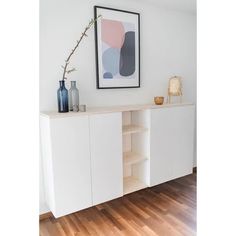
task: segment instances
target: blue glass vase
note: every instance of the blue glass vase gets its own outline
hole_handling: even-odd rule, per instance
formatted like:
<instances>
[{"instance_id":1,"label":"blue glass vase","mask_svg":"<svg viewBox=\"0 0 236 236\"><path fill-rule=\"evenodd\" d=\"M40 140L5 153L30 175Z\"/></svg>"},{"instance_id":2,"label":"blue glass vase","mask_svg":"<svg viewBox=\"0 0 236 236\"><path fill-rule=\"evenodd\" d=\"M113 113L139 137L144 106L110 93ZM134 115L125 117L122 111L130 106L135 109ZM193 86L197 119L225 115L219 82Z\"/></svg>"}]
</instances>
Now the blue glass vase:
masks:
<instances>
[{"instance_id":1,"label":"blue glass vase","mask_svg":"<svg viewBox=\"0 0 236 236\"><path fill-rule=\"evenodd\" d=\"M68 91L65 86L65 82L66 81L62 80L58 82L60 83L60 85L59 89L57 91L58 108L58 112L62 113L65 112L69 112L68 99Z\"/></svg>"}]
</instances>

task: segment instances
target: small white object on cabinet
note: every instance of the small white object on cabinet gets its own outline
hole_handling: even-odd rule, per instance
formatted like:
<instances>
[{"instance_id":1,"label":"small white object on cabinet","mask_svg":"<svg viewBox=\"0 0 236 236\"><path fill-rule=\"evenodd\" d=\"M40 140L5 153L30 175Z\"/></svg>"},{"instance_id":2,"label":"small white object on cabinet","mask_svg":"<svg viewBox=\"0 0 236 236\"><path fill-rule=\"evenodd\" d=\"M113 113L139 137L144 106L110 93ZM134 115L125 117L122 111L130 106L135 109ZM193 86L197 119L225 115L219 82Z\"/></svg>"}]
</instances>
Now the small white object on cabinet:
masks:
<instances>
[{"instance_id":1,"label":"small white object on cabinet","mask_svg":"<svg viewBox=\"0 0 236 236\"><path fill-rule=\"evenodd\" d=\"M59 217L92 206L91 182L90 163L89 131L89 123L88 116L53 119L41 116L40 122L41 128L41 138L43 159L44 175L46 191L46 199L50 209L55 217Z\"/></svg>"},{"instance_id":2,"label":"small white object on cabinet","mask_svg":"<svg viewBox=\"0 0 236 236\"><path fill-rule=\"evenodd\" d=\"M151 109L151 120L150 143L150 187L188 174L192 173L193 164L194 122L194 106L178 106L180 107L175 107L159 109Z\"/></svg>"},{"instance_id":3,"label":"small white object on cabinet","mask_svg":"<svg viewBox=\"0 0 236 236\"><path fill-rule=\"evenodd\" d=\"M90 133L91 155L91 162L92 184L93 206L103 202L123 196L123 178L122 155L122 122L121 113L115 113L92 115L90 117Z\"/></svg>"}]
</instances>

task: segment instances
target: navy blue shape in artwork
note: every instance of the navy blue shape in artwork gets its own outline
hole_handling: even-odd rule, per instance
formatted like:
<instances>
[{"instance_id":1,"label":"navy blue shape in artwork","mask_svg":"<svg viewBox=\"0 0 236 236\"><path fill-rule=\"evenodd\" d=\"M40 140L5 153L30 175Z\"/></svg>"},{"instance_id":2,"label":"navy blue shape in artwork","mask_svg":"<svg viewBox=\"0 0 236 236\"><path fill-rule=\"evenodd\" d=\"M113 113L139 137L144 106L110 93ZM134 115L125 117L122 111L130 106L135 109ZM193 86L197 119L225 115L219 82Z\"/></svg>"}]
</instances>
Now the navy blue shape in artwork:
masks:
<instances>
[{"instance_id":1,"label":"navy blue shape in artwork","mask_svg":"<svg viewBox=\"0 0 236 236\"><path fill-rule=\"evenodd\" d=\"M120 51L120 62L119 69L120 75L125 76L131 76L135 71L135 32L131 31L129 31L125 33L125 36L124 43Z\"/></svg>"},{"instance_id":2,"label":"navy blue shape in artwork","mask_svg":"<svg viewBox=\"0 0 236 236\"><path fill-rule=\"evenodd\" d=\"M113 76L110 72L106 72L103 74L103 78L106 79L112 79L113 77Z\"/></svg>"}]
</instances>

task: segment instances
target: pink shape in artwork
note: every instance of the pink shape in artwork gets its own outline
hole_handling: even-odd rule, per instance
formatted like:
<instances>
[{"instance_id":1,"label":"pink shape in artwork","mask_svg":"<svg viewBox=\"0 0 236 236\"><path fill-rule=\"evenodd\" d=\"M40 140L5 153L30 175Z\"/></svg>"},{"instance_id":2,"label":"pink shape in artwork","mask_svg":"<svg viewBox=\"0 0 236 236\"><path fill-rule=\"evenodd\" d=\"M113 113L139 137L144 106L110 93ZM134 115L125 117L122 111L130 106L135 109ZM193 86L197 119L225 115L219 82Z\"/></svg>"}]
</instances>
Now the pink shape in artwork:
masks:
<instances>
[{"instance_id":1,"label":"pink shape in artwork","mask_svg":"<svg viewBox=\"0 0 236 236\"><path fill-rule=\"evenodd\" d=\"M124 42L124 37L125 31L122 23L118 21L102 19L101 22L101 29L102 41L109 45L110 47L117 48L121 48Z\"/></svg>"}]
</instances>

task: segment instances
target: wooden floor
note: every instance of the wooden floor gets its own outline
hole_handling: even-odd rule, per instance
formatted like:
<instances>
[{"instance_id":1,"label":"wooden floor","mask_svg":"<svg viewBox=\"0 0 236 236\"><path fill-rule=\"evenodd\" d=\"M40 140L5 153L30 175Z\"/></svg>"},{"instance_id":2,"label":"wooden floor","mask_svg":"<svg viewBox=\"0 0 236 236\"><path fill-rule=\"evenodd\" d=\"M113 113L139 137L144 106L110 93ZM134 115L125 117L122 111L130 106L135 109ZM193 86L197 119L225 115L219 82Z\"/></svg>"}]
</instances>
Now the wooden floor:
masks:
<instances>
[{"instance_id":1,"label":"wooden floor","mask_svg":"<svg viewBox=\"0 0 236 236\"><path fill-rule=\"evenodd\" d=\"M52 217L41 221L40 224L40 236L46 236L93 235L91 236L102 235L108 236L117 235L148 235L171 236L185 235L187 236L196 235L196 173L183 177L154 187L142 190L108 202L56 219Z\"/></svg>"}]
</instances>

